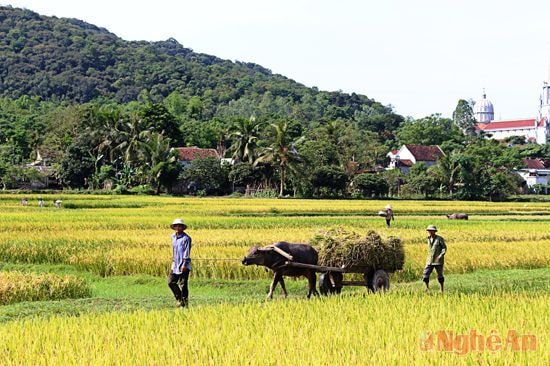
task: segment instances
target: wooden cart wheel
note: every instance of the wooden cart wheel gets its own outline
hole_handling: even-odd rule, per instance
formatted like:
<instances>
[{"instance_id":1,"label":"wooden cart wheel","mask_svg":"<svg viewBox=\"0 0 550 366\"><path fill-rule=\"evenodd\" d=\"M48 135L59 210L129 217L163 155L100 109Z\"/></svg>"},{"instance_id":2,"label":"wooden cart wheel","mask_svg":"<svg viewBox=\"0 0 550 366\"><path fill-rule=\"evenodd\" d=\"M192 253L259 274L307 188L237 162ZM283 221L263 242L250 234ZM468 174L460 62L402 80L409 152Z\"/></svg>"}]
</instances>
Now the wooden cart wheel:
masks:
<instances>
[{"instance_id":1,"label":"wooden cart wheel","mask_svg":"<svg viewBox=\"0 0 550 366\"><path fill-rule=\"evenodd\" d=\"M325 296L328 295L331 283L330 285L329 273L321 273L319 279L319 292L323 295Z\"/></svg>"},{"instance_id":2,"label":"wooden cart wheel","mask_svg":"<svg viewBox=\"0 0 550 366\"><path fill-rule=\"evenodd\" d=\"M334 272L328 272L326 273L321 273L319 280L319 290L322 295L335 294L341 294L343 276L342 273Z\"/></svg>"},{"instance_id":3,"label":"wooden cart wheel","mask_svg":"<svg viewBox=\"0 0 550 366\"><path fill-rule=\"evenodd\" d=\"M373 275L370 284L370 289L375 293L382 291L384 292L388 291L390 287L390 283L389 276L387 272L383 270L376 270Z\"/></svg>"},{"instance_id":4,"label":"wooden cart wheel","mask_svg":"<svg viewBox=\"0 0 550 366\"><path fill-rule=\"evenodd\" d=\"M342 284L343 278L343 274L339 272L330 272L331 285L331 293L340 294L343 286Z\"/></svg>"},{"instance_id":5,"label":"wooden cart wheel","mask_svg":"<svg viewBox=\"0 0 550 366\"><path fill-rule=\"evenodd\" d=\"M368 289L373 292L374 292L374 290L372 286L372 279L374 272L373 270L369 270L368 272L363 273L363 277L365 281L367 289Z\"/></svg>"}]
</instances>

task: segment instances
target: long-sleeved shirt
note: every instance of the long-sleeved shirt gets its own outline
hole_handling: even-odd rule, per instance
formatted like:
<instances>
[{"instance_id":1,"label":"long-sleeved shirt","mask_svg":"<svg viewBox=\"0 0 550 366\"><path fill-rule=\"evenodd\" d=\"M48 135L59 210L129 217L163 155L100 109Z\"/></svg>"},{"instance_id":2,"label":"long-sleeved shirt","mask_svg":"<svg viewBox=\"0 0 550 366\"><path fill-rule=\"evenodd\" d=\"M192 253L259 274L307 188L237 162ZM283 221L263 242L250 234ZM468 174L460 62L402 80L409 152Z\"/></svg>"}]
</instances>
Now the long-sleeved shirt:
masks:
<instances>
[{"instance_id":1,"label":"long-sleeved shirt","mask_svg":"<svg viewBox=\"0 0 550 366\"><path fill-rule=\"evenodd\" d=\"M427 259L426 264L437 265L444 265L444 256L446 252L446 245L444 239L436 234L434 238L428 237L428 255ZM441 256L440 260L436 259Z\"/></svg>"},{"instance_id":2,"label":"long-sleeved shirt","mask_svg":"<svg viewBox=\"0 0 550 366\"><path fill-rule=\"evenodd\" d=\"M191 246L192 242L191 237L184 232L179 237L176 233L172 234L173 258L171 269L174 274L180 274L183 272L181 270L182 266L191 271L191 260L190 256Z\"/></svg>"}]
</instances>

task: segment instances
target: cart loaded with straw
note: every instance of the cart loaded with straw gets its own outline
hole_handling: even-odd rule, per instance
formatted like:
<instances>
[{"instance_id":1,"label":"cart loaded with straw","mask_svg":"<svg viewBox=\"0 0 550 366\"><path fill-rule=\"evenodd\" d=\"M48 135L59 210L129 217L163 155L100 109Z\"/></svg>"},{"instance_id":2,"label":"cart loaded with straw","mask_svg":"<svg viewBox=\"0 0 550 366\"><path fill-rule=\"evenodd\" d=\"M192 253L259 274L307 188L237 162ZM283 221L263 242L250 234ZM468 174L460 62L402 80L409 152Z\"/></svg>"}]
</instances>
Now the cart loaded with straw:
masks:
<instances>
[{"instance_id":1,"label":"cart loaded with straw","mask_svg":"<svg viewBox=\"0 0 550 366\"><path fill-rule=\"evenodd\" d=\"M340 293L343 286L365 286L373 292L389 290L390 282L389 274L403 268L405 256L403 245L400 239L396 237L389 237L383 240L380 235L373 231L369 231L365 236L342 228L336 228L326 231L322 231L315 235L310 244L315 247L319 254L318 265L314 265L294 262L290 256L285 264L290 267L307 268L320 272L319 285L320 292L324 295L336 293ZM344 280L344 274L360 274L352 276L352 279Z\"/></svg>"}]
</instances>

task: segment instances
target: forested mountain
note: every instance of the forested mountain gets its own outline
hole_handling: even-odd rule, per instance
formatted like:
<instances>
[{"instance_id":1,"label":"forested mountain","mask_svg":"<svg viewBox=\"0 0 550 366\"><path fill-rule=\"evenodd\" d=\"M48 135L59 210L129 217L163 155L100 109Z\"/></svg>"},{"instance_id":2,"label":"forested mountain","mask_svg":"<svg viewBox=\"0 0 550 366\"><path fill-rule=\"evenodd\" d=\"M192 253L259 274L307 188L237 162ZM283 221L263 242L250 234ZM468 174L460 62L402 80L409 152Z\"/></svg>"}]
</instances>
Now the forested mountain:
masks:
<instances>
[{"instance_id":1,"label":"forested mountain","mask_svg":"<svg viewBox=\"0 0 550 366\"><path fill-rule=\"evenodd\" d=\"M140 93L145 93L154 102L159 102L175 91L185 98L200 97L200 119L228 116L246 116L270 113L290 117L303 123L322 120L347 119L357 118L370 130L379 130L381 126L369 126L369 117L378 116L376 123L397 127L403 118L393 114L390 108L381 105L363 95L319 91L315 88L308 88L296 82L253 63L235 62L196 52L184 47L174 39L159 42L125 41L106 30L79 20L42 16L32 11L9 7L0 7L0 96L14 98L24 96L38 96L44 100L69 101L83 103L99 98L123 103L138 100ZM380 115L385 115L384 121L379 120Z\"/></svg>"}]
</instances>

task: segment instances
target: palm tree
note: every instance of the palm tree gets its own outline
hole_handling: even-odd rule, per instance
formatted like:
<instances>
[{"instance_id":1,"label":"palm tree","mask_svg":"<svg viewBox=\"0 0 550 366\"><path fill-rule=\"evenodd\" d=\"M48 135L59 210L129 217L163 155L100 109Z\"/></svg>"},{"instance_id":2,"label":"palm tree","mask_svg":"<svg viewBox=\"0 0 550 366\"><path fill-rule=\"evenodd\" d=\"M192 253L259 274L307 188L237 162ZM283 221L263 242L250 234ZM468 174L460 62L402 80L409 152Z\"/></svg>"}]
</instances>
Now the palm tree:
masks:
<instances>
[{"instance_id":1,"label":"palm tree","mask_svg":"<svg viewBox=\"0 0 550 366\"><path fill-rule=\"evenodd\" d=\"M171 139L159 133L153 133L148 141L144 146L144 155L147 161L148 171L148 178L152 186L156 188L156 193L160 194L161 183L162 179L174 165L177 159L177 151L170 148Z\"/></svg>"},{"instance_id":2,"label":"palm tree","mask_svg":"<svg viewBox=\"0 0 550 366\"><path fill-rule=\"evenodd\" d=\"M272 129L272 140L269 146L263 148L260 155L253 164L256 164L268 162L278 165L280 172L280 188L279 197L283 196L286 171L288 169L295 171L298 164L301 160L295 147L295 145L302 141L304 137L301 137L296 140L292 141L292 137L289 130L287 122L282 120L276 123L269 124Z\"/></svg>"},{"instance_id":3,"label":"palm tree","mask_svg":"<svg viewBox=\"0 0 550 366\"><path fill-rule=\"evenodd\" d=\"M120 109L115 108L103 107L92 109L89 113L91 120L89 126L86 130L89 135L91 140L96 144L91 154L96 160L96 168L101 159L102 161L102 165L112 163L116 158L116 151L117 140L119 139L118 132L116 128L122 118Z\"/></svg>"},{"instance_id":4,"label":"palm tree","mask_svg":"<svg viewBox=\"0 0 550 366\"><path fill-rule=\"evenodd\" d=\"M146 128L144 123L140 117L136 114L131 114L128 120L120 120L116 127L117 139L118 144L116 145L116 149L121 152L124 159L124 163L130 166L137 162L150 136L151 131L150 128Z\"/></svg>"},{"instance_id":5,"label":"palm tree","mask_svg":"<svg viewBox=\"0 0 550 366\"><path fill-rule=\"evenodd\" d=\"M128 119L119 120L116 127L116 143L115 150L120 153L123 159L123 165L126 170L134 172L139 171L135 169L140 167L138 163L144 155L144 153L146 146L151 134L151 129L145 127L145 124L141 118L136 114L131 114Z\"/></svg>"},{"instance_id":6,"label":"palm tree","mask_svg":"<svg viewBox=\"0 0 550 366\"><path fill-rule=\"evenodd\" d=\"M430 170L435 176L447 189L448 192L452 197L455 192L455 188L457 184L462 184L465 176L469 175L469 161L465 159L464 155L458 152L453 152L448 155L441 156L438 160L438 163Z\"/></svg>"},{"instance_id":7,"label":"palm tree","mask_svg":"<svg viewBox=\"0 0 550 366\"><path fill-rule=\"evenodd\" d=\"M232 157L235 161L253 163L256 157L256 153L258 137L262 123L258 122L254 116L252 116L248 119L242 118L236 119L234 124L229 130L229 136L232 141L231 147Z\"/></svg>"}]
</instances>

